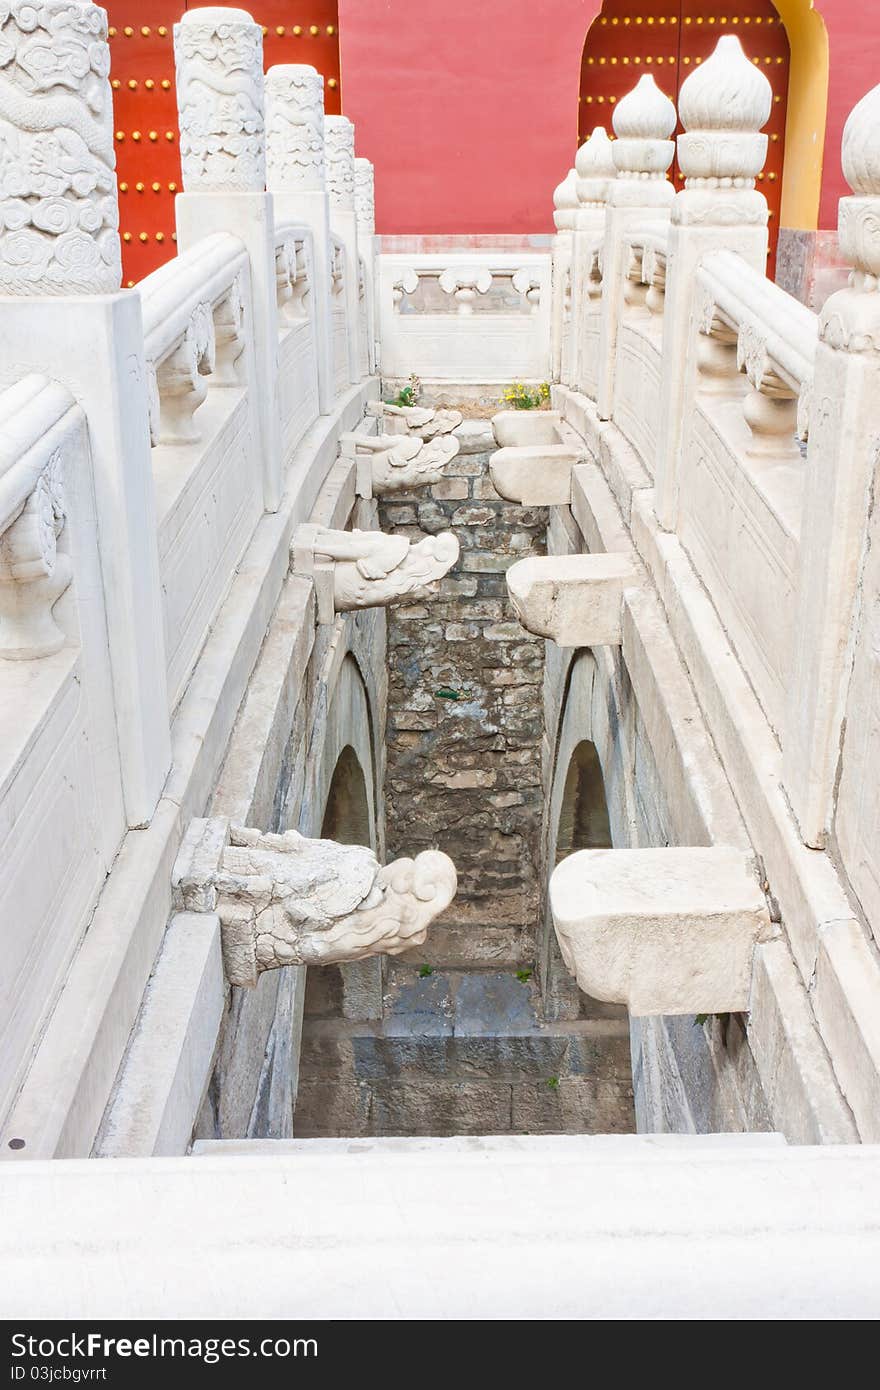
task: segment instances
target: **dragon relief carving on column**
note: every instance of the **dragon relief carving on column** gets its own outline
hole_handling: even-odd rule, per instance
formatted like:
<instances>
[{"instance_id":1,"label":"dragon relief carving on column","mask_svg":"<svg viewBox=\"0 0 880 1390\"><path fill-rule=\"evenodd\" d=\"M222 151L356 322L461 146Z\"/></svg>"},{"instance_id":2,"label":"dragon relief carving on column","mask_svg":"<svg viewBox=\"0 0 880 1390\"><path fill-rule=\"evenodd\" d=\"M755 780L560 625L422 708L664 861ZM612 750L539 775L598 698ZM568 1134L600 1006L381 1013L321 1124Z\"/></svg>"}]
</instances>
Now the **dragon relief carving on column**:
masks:
<instances>
[{"instance_id":1,"label":"dragon relief carving on column","mask_svg":"<svg viewBox=\"0 0 880 1390\"><path fill-rule=\"evenodd\" d=\"M323 78L315 69L304 65L278 65L270 68L266 75L266 151L268 187L273 191L323 191L326 179Z\"/></svg>"},{"instance_id":2,"label":"dragon relief carving on column","mask_svg":"<svg viewBox=\"0 0 880 1390\"><path fill-rule=\"evenodd\" d=\"M93 4L72 0L47 0L39 5L7 0L0 4L0 294L65 295L116 291L122 281L106 12Z\"/></svg>"},{"instance_id":3,"label":"dragon relief carving on column","mask_svg":"<svg viewBox=\"0 0 880 1390\"><path fill-rule=\"evenodd\" d=\"M354 126L346 117L340 116L325 117L325 143L327 186L331 207L343 211L353 211L355 204L355 181Z\"/></svg>"},{"instance_id":4,"label":"dragon relief carving on column","mask_svg":"<svg viewBox=\"0 0 880 1390\"><path fill-rule=\"evenodd\" d=\"M262 30L244 10L215 8L189 10L173 28L183 183L186 191L262 192L266 184Z\"/></svg>"}]
</instances>

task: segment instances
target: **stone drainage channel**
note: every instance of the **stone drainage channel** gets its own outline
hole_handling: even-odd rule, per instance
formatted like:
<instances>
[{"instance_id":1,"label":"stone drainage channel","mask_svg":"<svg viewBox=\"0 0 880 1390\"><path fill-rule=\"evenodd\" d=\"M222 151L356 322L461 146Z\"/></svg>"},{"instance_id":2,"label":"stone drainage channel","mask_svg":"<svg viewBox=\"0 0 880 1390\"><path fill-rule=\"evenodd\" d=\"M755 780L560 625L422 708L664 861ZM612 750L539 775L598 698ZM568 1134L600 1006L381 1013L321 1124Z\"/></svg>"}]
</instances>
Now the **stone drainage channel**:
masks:
<instances>
[{"instance_id":1,"label":"stone drainage channel","mask_svg":"<svg viewBox=\"0 0 880 1390\"><path fill-rule=\"evenodd\" d=\"M385 795L388 858L437 846L452 856L458 868L459 890L451 909L434 924L424 947L384 962L381 1018L354 1018L340 970L309 971L294 1135L298 1137L539 1133L608 1133L634 1130L628 1022L624 1011L572 993L573 1005L544 1007L535 967L543 909L541 745L543 732L543 642L523 630L507 602L504 572L515 560L545 551L547 510L507 504L493 488L487 467L494 444L488 420L468 420L457 430L461 448L442 481L425 492L382 501L379 526L412 537L453 529L461 540L461 559L430 604L413 604L388 611L389 693Z\"/></svg>"}]
</instances>

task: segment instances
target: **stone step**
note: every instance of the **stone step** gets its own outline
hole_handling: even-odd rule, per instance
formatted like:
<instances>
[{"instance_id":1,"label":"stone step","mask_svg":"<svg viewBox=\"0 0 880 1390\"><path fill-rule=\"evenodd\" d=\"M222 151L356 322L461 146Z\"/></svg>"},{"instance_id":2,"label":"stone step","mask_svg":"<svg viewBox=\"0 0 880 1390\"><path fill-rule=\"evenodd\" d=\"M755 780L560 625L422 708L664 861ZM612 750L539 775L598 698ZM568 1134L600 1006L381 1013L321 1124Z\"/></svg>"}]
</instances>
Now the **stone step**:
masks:
<instances>
[{"instance_id":1,"label":"stone step","mask_svg":"<svg viewBox=\"0 0 880 1390\"><path fill-rule=\"evenodd\" d=\"M382 1022L358 1022L336 1018L308 1017L303 1034L294 1133L300 1137L435 1136L497 1134L586 1134L630 1132L634 1126L629 1030L626 1015L546 1023L539 1017L534 977L520 978L512 971L438 971L425 975L403 962L390 963Z\"/></svg>"},{"instance_id":2,"label":"stone step","mask_svg":"<svg viewBox=\"0 0 880 1390\"><path fill-rule=\"evenodd\" d=\"M188 1158L8 1164L0 1213L0 1316L8 1319L272 1319L593 1321L876 1319L878 1308L880 1147L791 1147L769 1137L643 1138L438 1141L412 1148L386 1142L327 1150L324 1144L218 1146L208 1162Z\"/></svg>"},{"instance_id":3,"label":"stone step","mask_svg":"<svg viewBox=\"0 0 880 1390\"><path fill-rule=\"evenodd\" d=\"M550 1135L583 1135L632 1132L635 1122L632 1088L628 1080L599 1082L588 1077L563 1076L550 1082L528 1078L518 1081L404 1078L361 1081L300 1078L293 1125L296 1137L444 1136L497 1134Z\"/></svg>"},{"instance_id":4,"label":"stone step","mask_svg":"<svg viewBox=\"0 0 880 1390\"><path fill-rule=\"evenodd\" d=\"M514 1135L427 1137L338 1138L209 1140L197 1141L190 1152L193 1157L326 1155L330 1157L368 1153L386 1155L424 1153L442 1155L483 1153L591 1159L610 1156L616 1161L642 1157L652 1151L674 1151L694 1155L718 1149L786 1148L785 1136L774 1132L690 1134Z\"/></svg>"},{"instance_id":5,"label":"stone step","mask_svg":"<svg viewBox=\"0 0 880 1390\"><path fill-rule=\"evenodd\" d=\"M374 1081L399 1079L517 1081L531 1079L549 1082L568 1076L627 1083L631 1077L630 1042L625 1022L590 1023L564 1031L556 1024L542 1031L463 1034L439 1029L434 1019L427 1019L423 1032L394 1032L394 1020L387 1026L328 1020L311 1021L304 1033L299 1076L306 1079L350 1077L355 1080Z\"/></svg>"}]
</instances>

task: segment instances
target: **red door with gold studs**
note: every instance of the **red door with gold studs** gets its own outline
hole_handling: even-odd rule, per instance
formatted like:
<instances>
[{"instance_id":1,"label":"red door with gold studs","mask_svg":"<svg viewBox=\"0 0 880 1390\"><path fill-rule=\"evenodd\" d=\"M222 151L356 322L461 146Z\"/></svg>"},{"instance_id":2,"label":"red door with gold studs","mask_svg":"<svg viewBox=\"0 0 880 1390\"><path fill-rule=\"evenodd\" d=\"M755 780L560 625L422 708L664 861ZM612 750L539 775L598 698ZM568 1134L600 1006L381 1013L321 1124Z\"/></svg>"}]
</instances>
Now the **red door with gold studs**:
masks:
<instances>
[{"instance_id":1,"label":"red door with gold studs","mask_svg":"<svg viewBox=\"0 0 880 1390\"><path fill-rule=\"evenodd\" d=\"M610 128L615 104L647 71L677 104L679 86L693 69L710 55L721 35L731 33L739 37L747 56L767 75L773 90L772 113L765 130L769 137L767 162L757 184L767 199L770 215L770 254L767 272L772 275L778 236L789 68L789 41L781 20L771 0L739 0L724 9L698 0L644 0L640 5L627 0L604 0L603 9L589 29L582 60L579 114L579 141L585 140L596 124ZM677 186L684 183L676 162L671 173Z\"/></svg>"},{"instance_id":2,"label":"red door with gold studs","mask_svg":"<svg viewBox=\"0 0 880 1390\"><path fill-rule=\"evenodd\" d=\"M176 0L108 0L117 167L119 183L124 283L134 284L174 254L174 195L181 185L174 73L172 27L184 9L196 7ZM326 107L329 114L340 112L337 0L263 0L252 13L263 27L265 66L281 63L308 63L324 75Z\"/></svg>"}]
</instances>

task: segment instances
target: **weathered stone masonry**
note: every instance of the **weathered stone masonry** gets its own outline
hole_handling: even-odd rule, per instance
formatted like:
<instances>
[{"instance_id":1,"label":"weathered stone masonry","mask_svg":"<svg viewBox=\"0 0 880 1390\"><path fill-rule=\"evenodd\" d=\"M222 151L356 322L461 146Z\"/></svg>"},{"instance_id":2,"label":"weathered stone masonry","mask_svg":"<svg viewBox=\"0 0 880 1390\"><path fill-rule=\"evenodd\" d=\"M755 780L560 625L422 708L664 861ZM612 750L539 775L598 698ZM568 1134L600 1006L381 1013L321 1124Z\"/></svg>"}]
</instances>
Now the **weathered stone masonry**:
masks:
<instances>
[{"instance_id":1,"label":"weathered stone masonry","mask_svg":"<svg viewBox=\"0 0 880 1390\"><path fill-rule=\"evenodd\" d=\"M427 496L399 497L380 505L380 527L409 535L454 529L463 547L460 562L440 586L440 601L398 607L389 612L389 704L386 793L389 854L405 843L414 851L435 844L454 856L459 875L459 893L422 950L427 963L454 966L482 963L529 966L534 962L536 925L540 910L540 863L543 642L524 633L507 601L504 572L515 559L545 552L547 508L521 508L501 500L488 477L488 459L494 446L488 422L472 421L460 428L461 452Z\"/></svg>"},{"instance_id":2,"label":"weathered stone masonry","mask_svg":"<svg viewBox=\"0 0 880 1390\"><path fill-rule=\"evenodd\" d=\"M462 449L432 490L380 503L379 526L417 539L425 533L453 529L461 542L462 558L429 603L387 609L389 672L385 791L388 856L402 843L412 852L437 846L456 856L459 892L424 944L385 964L381 1018L350 1012L330 971L310 972L294 1129L296 1136L577 1132L618 1132L633 1128L628 1026L620 1011L577 997L563 1022L547 1023L536 965L538 924L541 918L543 792L540 782L545 644L516 623L506 598L505 571L516 559L545 552L548 511L503 502L489 481L488 466L494 443L487 421L472 421L459 428Z\"/></svg>"}]
</instances>

